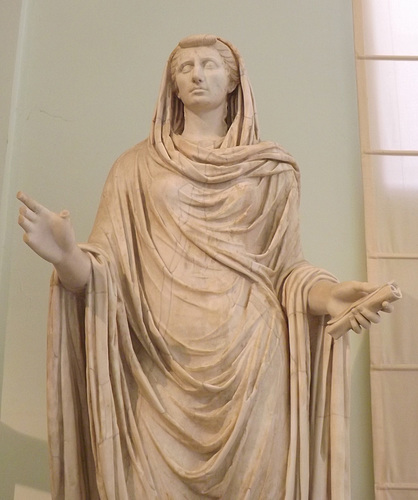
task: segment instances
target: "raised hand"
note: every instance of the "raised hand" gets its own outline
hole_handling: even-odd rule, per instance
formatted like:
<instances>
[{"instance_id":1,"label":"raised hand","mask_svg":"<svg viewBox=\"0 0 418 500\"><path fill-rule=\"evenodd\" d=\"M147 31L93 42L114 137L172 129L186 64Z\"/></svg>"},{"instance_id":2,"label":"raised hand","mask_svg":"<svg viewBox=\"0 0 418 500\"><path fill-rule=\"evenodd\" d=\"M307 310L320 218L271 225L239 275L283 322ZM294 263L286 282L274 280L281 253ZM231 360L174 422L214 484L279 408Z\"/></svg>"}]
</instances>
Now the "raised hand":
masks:
<instances>
[{"instance_id":1,"label":"raised hand","mask_svg":"<svg viewBox=\"0 0 418 500\"><path fill-rule=\"evenodd\" d=\"M72 225L70 221L68 211L63 211L59 214L52 212L22 192L18 192L17 197L23 204L20 208L18 222L25 232L23 238L26 244L40 256L44 259L53 264L57 264L74 251L76 244L74 232Z\"/></svg>"},{"instance_id":2,"label":"raised hand","mask_svg":"<svg viewBox=\"0 0 418 500\"><path fill-rule=\"evenodd\" d=\"M49 210L19 190L17 197L23 204L20 208L18 222L25 232L23 238L26 244L41 257L55 266L60 280L65 287L71 290L77 290L82 288L86 285L91 269L90 258L77 246L73 227L70 221L69 212L65 210L58 214Z\"/></svg>"}]
</instances>

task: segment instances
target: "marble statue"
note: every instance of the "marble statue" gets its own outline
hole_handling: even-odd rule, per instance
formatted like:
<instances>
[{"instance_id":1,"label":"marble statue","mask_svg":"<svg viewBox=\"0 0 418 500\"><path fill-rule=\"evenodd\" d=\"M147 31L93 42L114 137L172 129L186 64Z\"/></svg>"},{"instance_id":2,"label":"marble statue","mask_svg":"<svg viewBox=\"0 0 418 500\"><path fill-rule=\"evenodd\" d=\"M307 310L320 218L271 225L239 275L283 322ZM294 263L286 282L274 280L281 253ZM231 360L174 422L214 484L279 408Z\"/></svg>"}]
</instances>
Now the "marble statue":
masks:
<instances>
[{"instance_id":1,"label":"marble statue","mask_svg":"<svg viewBox=\"0 0 418 500\"><path fill-rule=\"evenodd\" d=\"M127 151L116 161L106 182L89 243L77 245L68 212L53 213L20 191L19 223L24 230L24 241L42 257L53 264L48 335L48 415L53 498L73 499L309 499L349 499L347 334L337 340L323 333L328 320L344 315L337 337L351 328L357 332L380 320L379 311L392 311L389 297L369 308L367 299L377 288L365 282L339 282L327 272L309 265L303 258L299 236L299 170L293 158L274 142L260 141L253 95L242 59L233 44L213 35L185 37L171 54L165 70L149 138Z\"/></svg>"}]
</instances>

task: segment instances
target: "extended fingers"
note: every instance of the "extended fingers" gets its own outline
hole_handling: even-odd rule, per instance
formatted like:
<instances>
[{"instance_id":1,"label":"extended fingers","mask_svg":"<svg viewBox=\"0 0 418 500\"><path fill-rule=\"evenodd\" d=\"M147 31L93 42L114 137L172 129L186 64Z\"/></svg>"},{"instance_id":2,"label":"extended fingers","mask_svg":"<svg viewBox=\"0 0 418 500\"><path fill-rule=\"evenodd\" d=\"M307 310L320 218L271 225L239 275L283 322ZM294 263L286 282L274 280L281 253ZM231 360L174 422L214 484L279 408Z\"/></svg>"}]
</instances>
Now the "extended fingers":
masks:
<instances>
[{"instance_id":1,"label":"extended fingers","mask_svg":"<svg viewBox=\"0 0 418 500\"><path fill-rule=\"evenodd\" d=\"M44 214L48 212L43 206L27 195L21 191L19 191L16 196L18 200L22 202L23 204L19 209L18 223L22 228L25 232L23 239L29 245L30 234L34 231L37 224Z\"/></svg>"},{"instance_id":2,"label":"extended fingers","mask_svg":"<svg viewBox=\"0 0 418 500\"><path fill-rule=\"evenodd\" d=\"M35 220L36 220L37 214L27 207L27 206L24 205L19 208L19 220L21 219L25 219L32 222Z\"/></svg>"},{"instance_id":3,"label":"extended fingers","mask_svg":"<svg viewBox=\"0 0 418 500\"><path fill-rule=\"evenodd\" d=\"M39 213L44 207L35 200L30 197L21 191L19 191L16 196L18 200L22 202L25 206L33 212L35 213Z\"/></svg>"},{"instance_id":4,"label":"extended fingers","mask_svg":"<svg viewBox=\"0 0 418 500\"><path fill-rule=\"evenodd\" d=\"M18 224L26 231L30 231L33 225L37 218L37 214L30 209L25 205L24 205L19 208Z\"/></svg>"},{"instance_id":5,"label":"extended fingers","mask_svg":"<svg viewBox=\"0 0 418 500\"><path fill-rule=\"evenodd\" d=\"M31 225L31 221L27 216L27 215L23 209L25 207L23 207L19 210L18 223L25 231L28 231L30 229Z\"/></svg>"}]
</instances>

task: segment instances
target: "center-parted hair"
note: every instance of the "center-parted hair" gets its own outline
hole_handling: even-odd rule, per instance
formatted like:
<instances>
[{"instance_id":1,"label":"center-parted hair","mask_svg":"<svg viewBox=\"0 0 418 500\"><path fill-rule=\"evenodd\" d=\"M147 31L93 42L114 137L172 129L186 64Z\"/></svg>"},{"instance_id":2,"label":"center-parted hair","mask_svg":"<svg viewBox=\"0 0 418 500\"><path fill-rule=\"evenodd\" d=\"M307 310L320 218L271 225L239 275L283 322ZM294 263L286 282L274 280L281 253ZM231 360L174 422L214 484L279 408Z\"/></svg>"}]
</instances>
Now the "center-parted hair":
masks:
<instances>
[{"instance_id":1,"label":"center-parted hair","mask_svg":"<svg viewBox=\"0 0 418 500\"><path fill-rule=\"evenodd\" d=\"M222 42L214 35L192 35L181 40L171 54L169 59L171 83L176 92L177 91L176 80L176 72L178 64L178 59L181 49L197 47L212 47L217 50L221 57L228 72L229 78L233 89L239 84L239 75L238 64L232 52L228 46Z\"/></svg>"}]
</instances>

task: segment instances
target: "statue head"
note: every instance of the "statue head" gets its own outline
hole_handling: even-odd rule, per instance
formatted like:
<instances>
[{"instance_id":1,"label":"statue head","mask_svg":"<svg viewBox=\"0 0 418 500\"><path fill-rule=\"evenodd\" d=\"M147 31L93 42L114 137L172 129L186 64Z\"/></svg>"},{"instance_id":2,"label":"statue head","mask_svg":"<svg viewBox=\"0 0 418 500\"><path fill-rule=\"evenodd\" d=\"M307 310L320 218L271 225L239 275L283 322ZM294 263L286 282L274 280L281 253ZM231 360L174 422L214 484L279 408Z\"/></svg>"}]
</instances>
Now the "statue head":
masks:
<instances>
[{"instance_id":1,"label":"statue head","mask_svg":"<svg viewBox=\"0 0 418 500\"><path fill-rule=\"evenodd\" d=\"M151 139L155 145L161 144L161 148L165 148L165 140L172 134L179 135L183 133L185 122L185 107L178 94L176 83L177 70L182 50L193 48L196 58L199 47L212 48L216 50L217 54L222 60L225 67L230 84L227 89L225 122L227 127L227 131L221 147L228 147L259 143L258 123L254 97L252 91L251 85L246 72L244 63L236 47L228 41L213 35L193 35L181 40L170 55L164 72L156 105L151 132Z\"/></svg>"},{"instance_id":2,"label":"statue head","mask_svg":"<svg viewBox=\"0 0 418 500\"><path fill-rule=\"evenodd\" d=\"M169 67L172 87L175 93L178 91L176 83L176 73L178 66L179 55L183 49L203 47L209 47L213 48L218 52L222 59L228 74L230 85L230 93L235 89L239 82L239 71L237 62L232 52L228 46L213 35L193 35L185 38L180 41L177 46L171 54L169 60Z\"/></svg>"},{"instance_id":3,"label":"statue head","mask_svg":"<svg viewBox=\"0 0 418 500\"><path fill-rule=\"evenodd\" d=\"M236 56L229 46L216 36L212 35L192 35L181 40L170 55L167 65L167 78L166 83L171 89L171 128L176 133L181 134L184 126L184 108L183 103L178 95L178 90L176 82L176 74L182 50L186 49L203 47L215 49L221 58L227 72L229 81L226 107L227 111L226 122L229 128L236 114L237 92L241 81L240 68L240 64Z\"/></svg>"}]
</instances>

